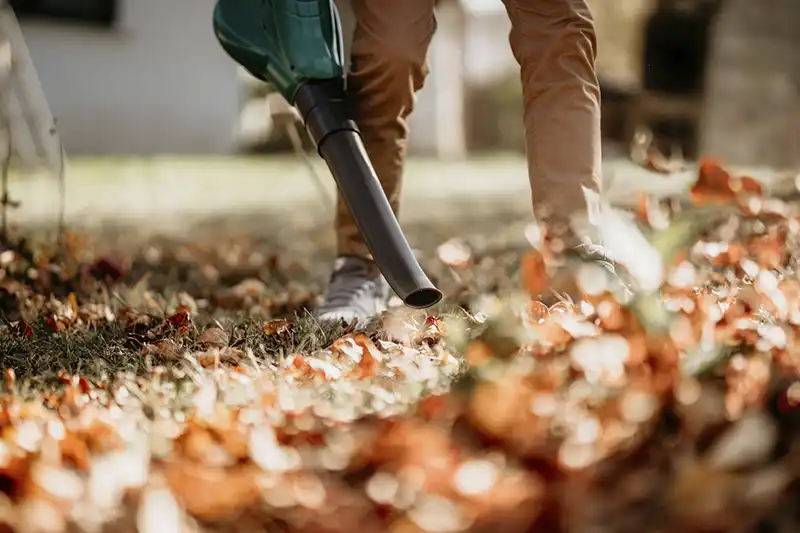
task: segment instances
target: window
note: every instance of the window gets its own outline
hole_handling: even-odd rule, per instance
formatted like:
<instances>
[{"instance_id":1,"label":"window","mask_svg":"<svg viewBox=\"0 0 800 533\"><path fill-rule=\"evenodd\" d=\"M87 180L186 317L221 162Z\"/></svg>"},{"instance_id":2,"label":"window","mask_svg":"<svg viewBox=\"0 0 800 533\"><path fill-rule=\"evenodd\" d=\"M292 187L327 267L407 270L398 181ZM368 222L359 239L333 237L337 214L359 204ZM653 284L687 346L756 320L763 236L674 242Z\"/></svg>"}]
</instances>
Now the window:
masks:
<instances>
[{"instance_id":1,"label":"window","mask_svg":"<svg viewBox=\"0 0 800 533\"><path fill-rule=\"evenodd\" d=\"M47 19L79 22L104 27L111 27L116 23L119 0L10 0L9 4L21 20L30 19Z\"/></svg>"}]
</instances>

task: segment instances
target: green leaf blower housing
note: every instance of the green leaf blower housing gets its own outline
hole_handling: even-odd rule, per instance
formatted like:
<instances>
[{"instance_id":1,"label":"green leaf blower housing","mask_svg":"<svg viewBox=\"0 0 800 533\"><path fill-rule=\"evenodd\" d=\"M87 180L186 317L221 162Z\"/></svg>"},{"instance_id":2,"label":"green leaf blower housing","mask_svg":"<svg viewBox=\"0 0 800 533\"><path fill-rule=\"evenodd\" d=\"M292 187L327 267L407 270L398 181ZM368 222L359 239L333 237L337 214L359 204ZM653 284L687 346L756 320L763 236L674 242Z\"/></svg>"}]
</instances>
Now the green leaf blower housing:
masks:
<instances>
[{"instance_id":1,"label":"green leaf blower housing","mask_svg":"<svg viewBox=\"0 0 800 533\"><path fill-rule=\"evenodd\" d=\"M359 229L377 265L392 288L408 307L427 308L439 302L443 295L431 282L418 264L399 225L363 146L358 128L349 115L345 88L343 40L338 12L331 0L218 0L213 15L213 25L216 36L226 53L255 77L270 84L297 108L320 155L326 162Z\"/></svg>"}]
</instances>

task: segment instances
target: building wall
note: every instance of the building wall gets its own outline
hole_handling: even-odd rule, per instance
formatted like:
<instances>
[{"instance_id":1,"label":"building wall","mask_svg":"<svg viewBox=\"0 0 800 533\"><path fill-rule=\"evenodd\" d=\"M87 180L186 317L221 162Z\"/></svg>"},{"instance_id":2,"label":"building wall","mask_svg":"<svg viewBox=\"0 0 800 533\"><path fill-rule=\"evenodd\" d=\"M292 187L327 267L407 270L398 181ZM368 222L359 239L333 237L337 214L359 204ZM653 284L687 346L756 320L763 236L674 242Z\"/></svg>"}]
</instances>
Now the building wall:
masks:
<instances>
[{"instance_id":1,"label":"building wall","mask_svg":"<svg viewBox=\"0 0 800 533\"><path fill-rule=\"evenodd\" d=\"M796 0L761 0L755 3L748 0L727 0L715 26L703 125L703 151L731 164L750 165L769 165L781 168L800 168L800 42L800 2Z\"/></svg>"},{"instance_id":2,"label":"building wall","mask_svg":"<svg viewBox=\"0 0 800 533\"><path fill-rule=\"evenodd\" d=\"M99 30L65 22L21 21L23 33L67 152L73 154L224 153L234 149L234 133L239 110L239 89L234 62L227 57L216 42L211 25L211 15L215 0L122 0L122 22L117 30Z\"/></svg>"},{"instance_id":3,"label":"building wall","mask_svg":"<svg viewBox=\"0 0 800 533\"><path fill-rule=\"evenodd\" d=\"M414 111L409 120L410 135L409 144L409 153L459 159L466 156L465 113L464 107L466 66L470 61L463 48L465 24L464 15L456 2L441 2L437 9L437 31L432 41L428 56L430 71L424 87L418 95Z\"/></svg>"},{"instance_id":4,"label":"building wall","mask_svg":"<svg viewBox=\"0 0 800 533\"><path fill-rule=\"evenodd\" d=\"M465 154L463 123L463 106L459 105L463 96L460 87L463 63L461 57L459 27L461 13L456 4L452 2L448 2L437 9L437 31L430 46L428 57L430 71L423 88L417 95L414 110L408 120L409 132L408 151L416 155L450 157L459 157ZM355 22L350 0L334 0L340 13L346 54L350 49ZM349 58L346 56L346 67L349 67Z\"/></svg>"},{"instance_id":5,"label":"building wall","mask_svg":"<svg viewBox=\"0 0 800 533\"><path fill-rule=\"evenodd\" d=\"M481 85L517 72L519 68L511 51L509 42L510 22L503 6L498 2L500 8L488 11L470 12L467 16L467 32L468 38L465 44L467 63L466 77L469 83Z\"/></svg>"}]
</instances>

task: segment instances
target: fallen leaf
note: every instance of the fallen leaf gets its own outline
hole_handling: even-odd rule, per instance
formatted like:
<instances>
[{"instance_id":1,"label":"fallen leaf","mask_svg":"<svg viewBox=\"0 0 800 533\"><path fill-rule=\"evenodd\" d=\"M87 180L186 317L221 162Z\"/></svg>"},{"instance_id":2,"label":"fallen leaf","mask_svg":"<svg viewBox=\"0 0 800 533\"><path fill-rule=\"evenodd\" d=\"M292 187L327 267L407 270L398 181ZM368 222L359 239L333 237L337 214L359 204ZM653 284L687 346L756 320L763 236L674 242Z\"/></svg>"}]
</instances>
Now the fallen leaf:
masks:
<instances>
[{"instance_id":1,"label":"fallen leaf","mask_svg":"<svg viewBox=\"0 0 800 533\"><path fill-rule=\"evenodd\" d=\"M734 179L732 175L717 162L709 158L702 158L700 162L699 171L697 180L690 190L690 198L696 205L721 204L725 204L733 202L736 198L737 194L737 189L734 185Z\"/></svg>"},{"instance_id":2,"label":"fallen leaf","mask_svg":"<svg viewBox=\"0 0 800 533\"><path fill-rule=\"evenodd\" d=\"M549 283L544 256L537 250L527 250L523 256L521 262L521 272L522 284L524 288L531 296L536 297L542 294L547 288Z\"/></svg>"},{"instance_id":3,"label":"fallen leaf","mask_svg":"<svg viewBox=\"0 0 800 533\"><path fill-rule=\"evenodd\" d=\"M294 325L286 319L277 319L264 323L262 327L265 335L269 336L278 335L278 336L290 333L293 329Z\"/></svg>"},{"instance_id":4,"label":"fallen leaf","mask_svg":"<svg viewBox=\"0 0 800 533\"><path fill-rule=\"evenodd\" d=\"M227 333L220 328L213 327L207 329L200 334L197 340L198 343L206 347L212 347L223 348L229 345L229 337Z\"/></svg>"}]
</instances>

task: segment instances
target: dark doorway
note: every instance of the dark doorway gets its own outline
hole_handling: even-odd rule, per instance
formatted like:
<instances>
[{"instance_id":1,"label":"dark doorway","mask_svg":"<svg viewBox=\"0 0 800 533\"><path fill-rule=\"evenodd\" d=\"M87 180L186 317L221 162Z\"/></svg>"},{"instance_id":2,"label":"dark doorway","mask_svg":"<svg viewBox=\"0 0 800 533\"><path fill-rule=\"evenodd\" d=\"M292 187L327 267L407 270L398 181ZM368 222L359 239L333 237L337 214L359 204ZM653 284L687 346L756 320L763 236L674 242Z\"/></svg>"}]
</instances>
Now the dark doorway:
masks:
<instances>
[{"instance_id":1,"label":"dark doorway","mask_svg":"<svg viewBox=\"0 0 800 533\"><path fill-rule=\"evenodd\" d=\"M682 102L689 104L701 101L704 94L712 25L722 0L661 0L646 23L643 56L643 98L654 99L675 104ZM685 105L686 115L658 116L661 106L650 104L641 124L653 131L655 144L662 146L679 146L687 157L697 156L701 105ZM664 105L663 109L681 107Z\"/></svg>"}]
</instances>

